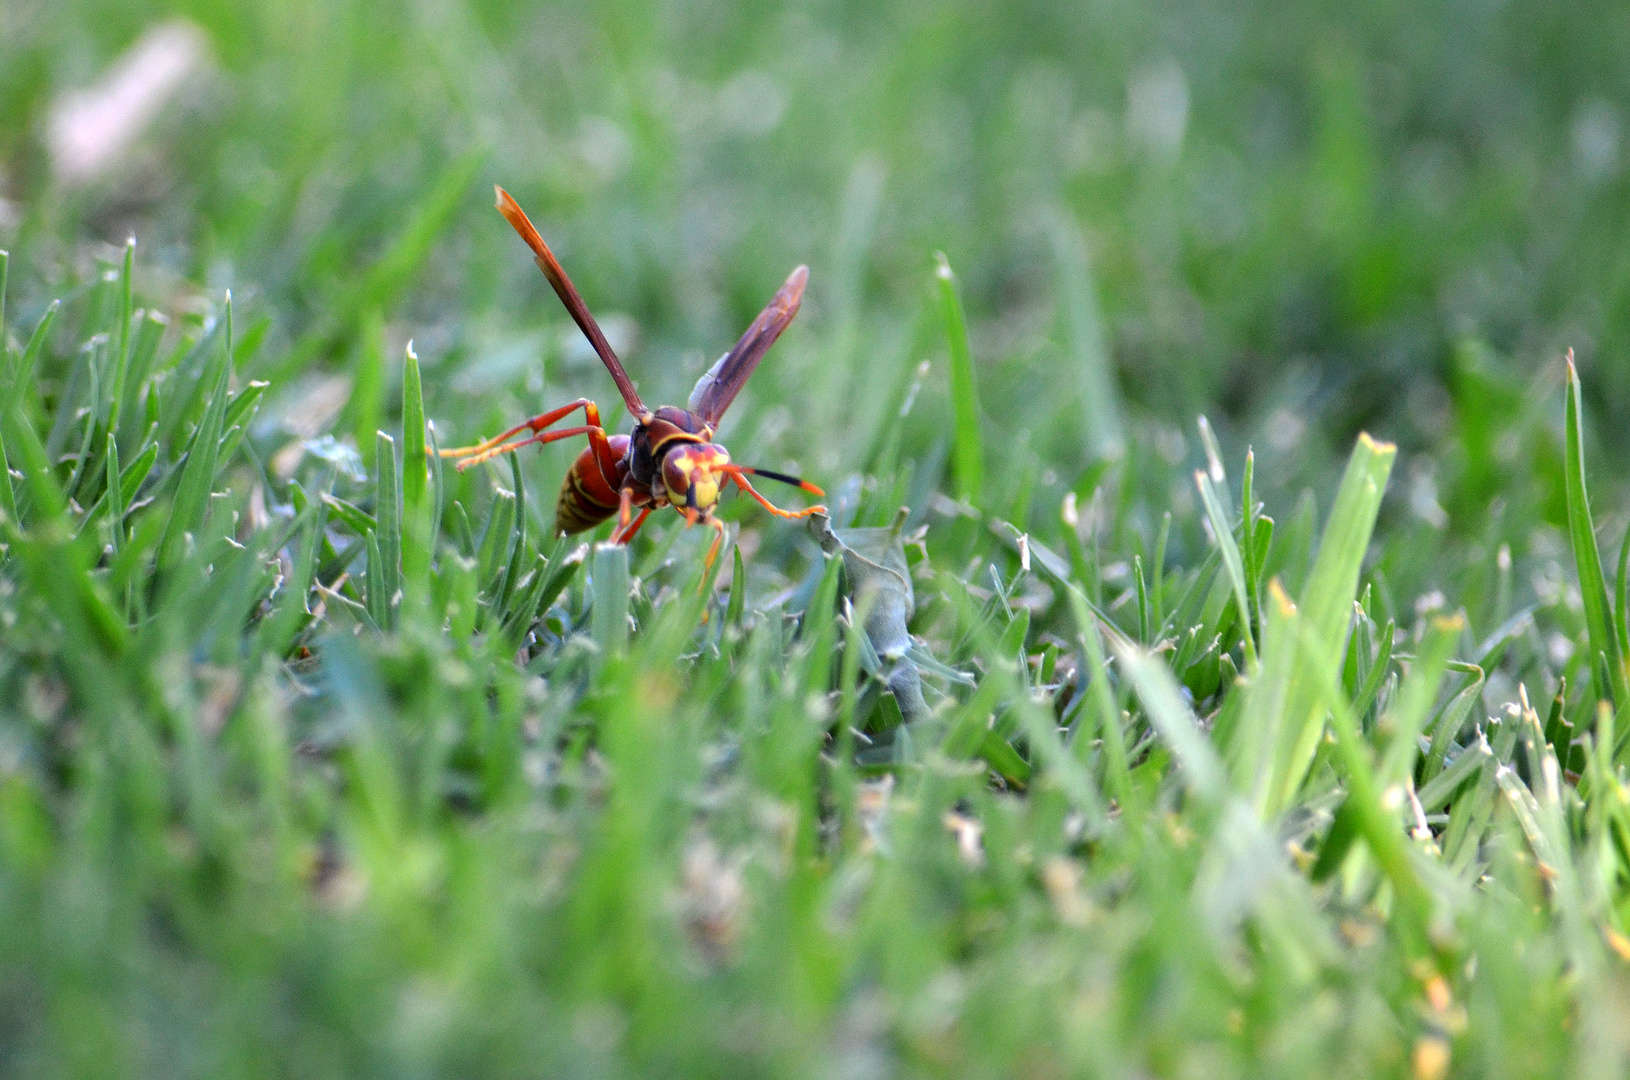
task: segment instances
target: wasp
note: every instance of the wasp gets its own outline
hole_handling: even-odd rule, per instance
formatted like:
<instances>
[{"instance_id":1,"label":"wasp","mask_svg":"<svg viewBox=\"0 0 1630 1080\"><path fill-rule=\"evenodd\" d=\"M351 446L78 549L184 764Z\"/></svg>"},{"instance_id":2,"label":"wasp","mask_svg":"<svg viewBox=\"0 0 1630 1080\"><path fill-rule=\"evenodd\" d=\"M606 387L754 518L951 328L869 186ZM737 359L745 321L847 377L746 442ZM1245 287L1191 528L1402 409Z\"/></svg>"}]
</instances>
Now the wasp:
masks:
<instances>
[{"instance_id":1,"label":"wasp","mask_svg":"<svg viewBox=\"0 0 1630 1080\"><path fill-rule=\"evenodd\" d=\"M713 440L721 418L767 351L793 319L800 306L808 276L807 267L799 265L733 347L699 379L685 408L666 406L648 409L569 277L520 206L502 187L496 187L497 208L535 255L535 261L608 370L636 425L629 434L607 434L595 402L585 398L538 415L476 445L440 451L461 470L526 446L586 435L588 442L565 475L557 501L556 529L565 535L586 531L616 515L612 543L631 542L653 509L672 507L684 517L687 527L701 523L717 530L705 562L711 567L724 538L724 525L713 513L728 484L734 484L775 516L795 519L826 511L822 504L791 512L774 505L752 485L747 476L762 476L824 497L822 489L797 477L734 463L725 447ZM553 427L581 408L583 424L562 428Z\"/></svg>"}]
</instances>

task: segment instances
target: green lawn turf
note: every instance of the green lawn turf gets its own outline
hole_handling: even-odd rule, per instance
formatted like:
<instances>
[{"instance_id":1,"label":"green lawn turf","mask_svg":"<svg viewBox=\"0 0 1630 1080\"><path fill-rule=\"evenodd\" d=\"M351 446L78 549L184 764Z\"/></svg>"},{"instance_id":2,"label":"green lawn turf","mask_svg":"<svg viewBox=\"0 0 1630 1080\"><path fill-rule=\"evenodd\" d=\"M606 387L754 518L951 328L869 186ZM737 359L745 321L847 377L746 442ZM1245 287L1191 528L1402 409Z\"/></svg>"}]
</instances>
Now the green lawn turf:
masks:
<instances>
[{"instance_id":1,"label":"green lawn turf","mask_svg":"<svg viewBox=\"0 0 1630 1080\"><path fill-rule=\"evenodd\" d=\"M0 1075L59 1076L1605 1076L1630 1066L1630 739L1622 423L1630 417L1621 8L1530 3L1341 11L1304 5L565 5L215 1L185 5L15 3L0 18L0 770ZM490 200L496 180L533 212L651 402L678 402L799 261L812 267L806 308L734 406L722 434L738 461L801 472L826 488L832 515L806 528L727 499L730 548L705 572L708 535L662 513L629 550L555 540L552 503L575 441L457 473L432 455L584 394L626 431L626 410ZM201 29L204 60L154 122L99 175L75 177L52 148L65 94L93 85L144 30L177 15Z\"/></svg>"}]
</instances>

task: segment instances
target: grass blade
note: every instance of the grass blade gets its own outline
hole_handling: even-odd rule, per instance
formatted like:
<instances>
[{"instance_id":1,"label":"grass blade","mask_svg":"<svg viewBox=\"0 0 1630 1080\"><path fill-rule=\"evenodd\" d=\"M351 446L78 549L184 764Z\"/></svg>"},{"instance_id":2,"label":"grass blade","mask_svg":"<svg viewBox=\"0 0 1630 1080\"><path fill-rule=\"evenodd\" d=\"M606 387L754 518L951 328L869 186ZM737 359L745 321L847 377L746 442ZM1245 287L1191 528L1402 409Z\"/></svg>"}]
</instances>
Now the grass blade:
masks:
<instances>
[{"instance_id":1,"label":"grass blade","mask_svg":"<svg viewBox=\"0 0 1630 1080\"><path fill-rule=\"evenodd\" d=\"M979 425L977 391L964 314L955 276L944 254L938 253L936 274L940 307L949 345L951 394L953 411L952 471L957 497L975 504L982 494L984 475L983 451Z\"/></svg>"},{"instance_id":2,"label":"grass blade","mask_svg":"<svg viewBox=\"0 0 1630 1080\"><path fill-rule=\"evenodd\" d=\"M1267 820L1289 808L1311 764L1324 728L1325 696L1321 687L1326 679L1339 683L1342 646L1355 601L1360 571L1397 449L1361 434L1353 451L1298 608L1270 581L1270 590L1282 599L1269 607L1264 626L1261 671L1252 682L1239 725L1230 736L1228 756L1236 779L1253 791L1257 810ZM1300 639L1305 635L1318 645L1313 651L1303 650ZM1316 667L1328 663L1328 672Z\"/></svg>"},{"instance_id":3,"label":"grass blade","mask_svg":"<svg viewBox=\"0 0 1630 1080\"><path fill-rule=\"evenodd\" d=\"M231 373L231 294L226 295L226 332L225 347L215 375L207 407L188 452L164 534L159 546L159 567L161 572L167 572L179 564L185 555L188 535L197 531L207 514L218 462L218 457L228 399Z\"/></svg>"},{"instance_id":4,"label":"grass blade","mask_svg":"<svg viewBox=\"0 0 1630 1080\"><path fill-rule=\"evenodd\" d=\"M1117 644L1116 651L1123 672L1136 691L1151 725L1179 762L1185 783L1195 795L1208 803L1220 803L1226 794L1226 770L1214 747L1202 732L1192 712L1184 702L1179 682L1165 664L1141 648L1128 642Z\"/></svg>"},{"instance_id":5,"label":"grass blade","mask_svg":"<svg viewBox=\"0 0 1630 1080\"><path fill-rule=\"evenodd\" d=\"M149 378L157 352L169 323L168 318L158 312L148 311L142 317L130 350L129 360L126 366L123 399L118 405L120 437L133 441L141 431L144 421L136 408L139 397Z\"/></svg>"},{"instance_id":6,"label":"grass blade","mask_svg":"<svg viewBox=\"0 0 1630 1080\"><path fill-rule=\"evenodd\" d=\"M1124 808L1130 808L1134 793L1129 771L1120 710L1109 685L1106 659L1097 618L1091 611L1084 595L1074 588L1068 588L1067 593L1085 655L1088 699L1085 706L1096 719L1096 725L1082 727L1075 735L1073 747L1078 757L1085 758L1093 741L1087 735L1095 729L1101 742L1104 764L1105 789Z\"/></svg>"},{"instance_id":7,"label":"grass blade","mask_svg":"<svg viewBox=\"0 0 1630 1080\"><path fill-rule=\"evenodd\" d=\"M372 613L380 627L387 630L395 628L393 614L399 602L401 589L402 521L401 502L402 488L398 473L394 439L384 432L376 432L375 489L375 517L377 525L371 536L377 539L380 567L379 583L385 605Z\"/></svg>"},{"instance_id":8,"label":"grass blade","mask_svg":"<svg viewBox=\"0 0 1630 1080\"><path fill-rule=\"evenodd\" d=\"M725 619L726 626L741 628L745 606L746 579L743 560L739 544L732 544L732 579L730 585L730 594Z\"/></svg>"},{"instance_id":9,"label":"grass blade","mask_svg":"<svg viewBox=\"0 0 1630 1080\"><path fill-rule=\"evenodd\" d=\"M0 414L7 412L13 405L22 401L29 389L40 354L49 338L61 307L61 300L53 300L40 319L25 346L9 384L4 390L4 397L0 397Z\"/></svg>"},{"instance_id":10,"label":"grass blade","mask_svg":"<svg viewBox=\"0 0 1630 1080\"><path fill-rule=\"evenodd\" d=\"M416 595L424 593L428 586L432 543L429 500L427 491L428 467L425 420L419 362L410 341L405 350L403 378L402 533L402 575L405 587Z\"/></svg>"},{"instance_id":11,"label":"grass blade","mask_svg":"<svg viewBox=\"0 0 1630 1080\"><path fill-rule=\"evenodd\" d=\"M1565 453L1564 474L1569 534L1575 560L1591 654L1606 657L1608 686L1603 689L1617 707L1623 707L1630 699L1630 689L1627 685L1623 647L1613 622L1587 493L1583 451L1583 436L1580 382L1570 349L1566 361L1567 377L1565 415ZM1621 748L1625 736L1620 732Z\"/></svg>"},{"instance_id":12,"label":"grass blade","mask_svg":"<svg viewBox=\"0 0 1630 1080\"><path fill-rule=\"evenodd\" d=\"M117 557L124 545L124 517L126 504L123 494L117 444L113 436L109 434L106 441L105 461L106 469L106 498L108 502L107 515L110 528L112 554Z\"/></svg>"},{"instance_id":13,"label":"grass blade","mask_svg":"<svg viewBox=\"0 0 1630 1080\"><path fill-rule=\"evenodd\" d=\"M592 570L593 606L591 614L591 634L600 650L600 663L611 657L626 653L629 637L629 570L627 545L602 543L595 546L592 556Z\"/></svg>"},{"instance_id":14,"label":"grass blade","mask_svg":"<svg viewBox=\"0 0 1630 1080\"><path fill-rule=\"evenodd\" d=\"M513 534L505 567L495 594L493 609L501 619L508 617L511 598L519 578L527 545L527 521L525 505L524 481L521 471L517 454L506 454L514 487L514 503Z\"/></svg>"},{"instance_id":15,"label":"grass blade","mask_svg":"<svg viewBox=\"0 0 1630 1080\"><path fill-rule=\"evenodd\" d=\"M1397 695L1387 710L1381 727L1392 732L1377 771L1378 782L1383 786L1403 782L1414 773L1420 753L1420 735L1441 687L1454 646L1466 628L1465 620L1460 614L1451 617L1433 619L1424 642L1417 652Z\"/></svg>"},{"instance_id":16,"label":"grass blade","mask_svg":"<svg viewBox=\"0 0 1630 1080\"><path fill-rule=\"evenodd\" d=\"M132 274L136 240L132 237L127 240L122 269L116 350L112 359L113 370L108 395L108 413L105 424L109 431L116 431L125 394L126 380L131 352L131 325L133 318Z\"/></svg>"},{"instance_id":17,"label":"grass blade","mask_svg":"<svg viewBox=\"0 0 1630 1080\"><path fill-rule=\"evenodd\" d=\"M1429 951L1428 927L1433 901L1416 871L1396 813L1389 811L1367 747L1349 705L1342 695L1338 679L1339 663L1326 643L1314 636L1314 625L1306 619L1293 619L1303 662L1323 707L1329 710L1336 748L1348 790L1347 802L1355 816L1354 822L1394 888L1401 933L1406 951L1417 957L1424 957ZM1275 606L1289 606L1288 599L1275 587L1269 586Z\"/></svg>"},{"instance_id":18,"label":"grass blade","mask_svg":"<svg viewBox=\"0 0 1630 1080\"><path fill-rule=\"evenodd\" d=\"M1243 561L1212 474L1204 470L1196 470L1194 476L1211 529L1218 546L1239 613L1241 636L1248 673L1254 672L1259 662L1251 627L1251 613Z\"/></svg>"}]
</instances>

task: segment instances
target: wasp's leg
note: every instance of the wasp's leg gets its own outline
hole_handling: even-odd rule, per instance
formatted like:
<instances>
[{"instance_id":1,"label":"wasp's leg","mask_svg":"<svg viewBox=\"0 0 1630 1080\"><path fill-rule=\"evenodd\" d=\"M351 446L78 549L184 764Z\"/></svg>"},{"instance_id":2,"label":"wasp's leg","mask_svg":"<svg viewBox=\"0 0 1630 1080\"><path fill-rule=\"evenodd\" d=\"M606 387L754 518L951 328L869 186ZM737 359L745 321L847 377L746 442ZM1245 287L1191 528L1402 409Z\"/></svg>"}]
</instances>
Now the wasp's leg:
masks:
<instances>
[{"instance_id":1,"label":"wasp's leg","mask_svg":"<svg viewBox=\"0 0 1630 1080\"><path fill-rule=\"evenodd\" d=\"M582 425L570 428L544 432L524 439L491 447L458 460L456 468L461 471L506 453L512 452L528 445L549 443L580 435L588 435L592 441L598 439L604 442L605 436L603 429L597 426Z\"/></svg>"},{"instance_id":2,"label":"wasp's leg","mask_svg":"<svg viewBox=\"0 0 1630 1080\"><path fill-rule=\"evenodd\" d=\"M705 557L702 578L699 583L698 594L702 593L706 589L713 566L719 554L726 535L726 527L722 521L716 517L710 515L705 520L716 532ZM707 616L704 612L704 623Z\"/></svg>"},{"instance_id":3,"label":"wasp's leg","mask_svg":"<svg viewBox=\"0 0 1630 1080\"><path fill-rule=\"evenodd\" d=\"M630 544L651 512L651 507L647 506L641 509L640 513L626 526L621 525L613 531L610 542L618 544Z\"/></svg>"},{"instance_id":4,"label":"wasp's leg","mask_svg":"<svg viewBox=\"0 0 1630 1080\"><path fill-rule=\"evenodd\" d=\"M789 511L777 507L755 489L740 471L733 469L729 471L734 482L745 492L771 513L783 518L796 519L807 517L817 513L827 513L826 505L816 504L798 511Z\"/></svg>"},{"instance_id":5,"label":"wasp's leg","mask_svg":"<svg viewBox=\"0 0 1630 1080\"><path fill-rule=\"evenodd\" d=\"M492 438L468 447L443 449L439 452L443 457L460 459L459 469L535 443L543 443L577 434L589 434L599 456L599 444L607 443L597 405L589 399L579 399L574 402L532 418ZM585 425L557 433L548 438L541 437L545 430L579 408L585 411ZM531 437L519 439L515 437L527 432L532 433Z\"/></svg>"}]
</instances>

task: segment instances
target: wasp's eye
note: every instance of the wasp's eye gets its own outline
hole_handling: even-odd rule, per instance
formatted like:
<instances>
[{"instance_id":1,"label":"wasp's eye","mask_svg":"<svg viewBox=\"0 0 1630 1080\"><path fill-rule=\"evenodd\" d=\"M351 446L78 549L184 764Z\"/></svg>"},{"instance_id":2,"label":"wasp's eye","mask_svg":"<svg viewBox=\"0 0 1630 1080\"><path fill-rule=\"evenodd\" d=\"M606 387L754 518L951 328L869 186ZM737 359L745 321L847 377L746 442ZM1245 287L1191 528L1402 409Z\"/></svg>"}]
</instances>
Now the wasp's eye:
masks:
<instances>
[{"instance_id":1,"label":"wasp's eye","mask_svg":"<svg viewBox=\"0 0 1630 1080\"><path fill-rule=\"evenodd\" d=\"M683 454L676 452L668 455L662 466L663 481L671 500L678 504L684 504L691 483L692 463Z\"/></svg>"}]
</instances>

